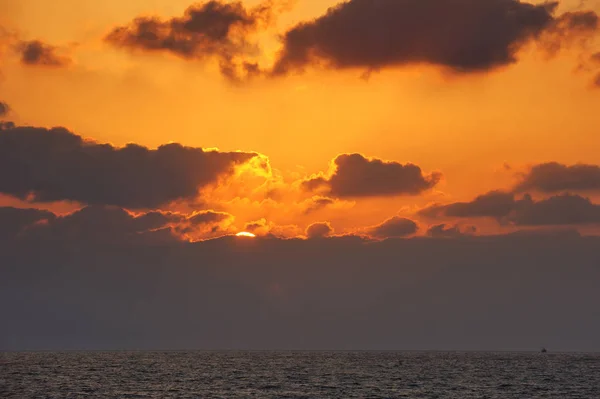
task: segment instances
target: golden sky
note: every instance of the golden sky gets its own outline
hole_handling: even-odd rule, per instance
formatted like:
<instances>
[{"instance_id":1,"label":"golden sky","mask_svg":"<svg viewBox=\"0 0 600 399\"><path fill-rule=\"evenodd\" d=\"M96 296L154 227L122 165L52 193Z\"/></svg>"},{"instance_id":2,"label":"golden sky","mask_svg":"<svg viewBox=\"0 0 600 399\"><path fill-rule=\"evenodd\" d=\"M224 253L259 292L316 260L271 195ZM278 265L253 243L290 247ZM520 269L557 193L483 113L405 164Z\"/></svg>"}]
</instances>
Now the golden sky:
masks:
<instances>
[{"instance_id":1,"label":"golden sky","mask_svg":"<svg viewBox=\"0 0 600 399\"><path fill-rule=\"evenodd\" d=\"M314 222L329 222L338 233L362 232L396 215L419 221L421 234L434 222L421 220L418 211L432 203L465 202L493 190L509 190L534 165L553 162L568 166L577 164L598 165L600 149L600 89L591 84L600 67L589 60L600 48L596 32L586 33L586 44L572 43L551 56L536 42L527 42L518 50L515 62L475 73L453 74L437 66L421 62L382 67L364 78L365 68L319 68L311 66L276 78L258 78L236 85L222 76L215 60L184 59L165 51L129 51L104 40L115 27L127 26L138 16L181 17L190 0L106 0L101 3L75 0L0 0L0 24L4 31L0 87L0 99L12 108L8 119L19 125L43 127L63 126L79 136L120 147L132 142L152 149L172 141L187 146L233 151L255 151L268 159L268 169L255 160L249 167L238 167L236 174L218 183L218 187L204 188L198 202L177 201L160 209L185 212L215 210L235 216L234 231L243 230L246 223L265 219L265 230L286 230L288 235L302 234ZM334 173L332 162L338 155L353 153L390 162L418 165L426 176L438 172L443 176L435 186L414 195L333 196L329 193L306 192L301 183L313 175ZM300 0L288 2L275 22L256 35L262 51L258 56L262 66L274 63L283 44L280 35L300 23L319 17L338 1ZM71 61L62 66L23 65L13 41L38 40L56 47L55 52ZM589 10L600 12L600 2L561 1L555 16L571 11ZM33 205L64 212L86 203L45 202ZM483 232L506 228L491 220L471 221ZM315 211L306 211L315 196L327 197L332 203ZM4 194L2 204L32 206ZM581 194L600 201L597 188ZM243 3L249 10L260 2L248 1ZM532 193L537 200L549 195Z\"/></svg>"}]
</instances>

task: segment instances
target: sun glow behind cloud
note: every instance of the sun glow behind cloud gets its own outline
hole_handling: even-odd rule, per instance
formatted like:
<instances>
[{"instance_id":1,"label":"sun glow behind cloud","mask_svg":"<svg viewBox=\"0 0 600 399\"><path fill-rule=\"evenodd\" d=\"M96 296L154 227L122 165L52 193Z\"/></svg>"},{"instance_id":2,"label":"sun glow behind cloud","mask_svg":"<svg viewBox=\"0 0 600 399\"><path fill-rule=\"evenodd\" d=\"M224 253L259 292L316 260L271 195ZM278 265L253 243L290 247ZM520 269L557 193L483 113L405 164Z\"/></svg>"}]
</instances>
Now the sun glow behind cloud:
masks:
<instances>
[{"instance_id":1,"label":"sun glow behind cloud","mask_svg":"<svg viewBox=\"0 0 600 399\"><path fill-rule=\"evenodd\" d=\"M256 236L255 234L248 232L241 232L236 234L236 237L253 238L257 237Z\"/></svg>"}]
</instances>

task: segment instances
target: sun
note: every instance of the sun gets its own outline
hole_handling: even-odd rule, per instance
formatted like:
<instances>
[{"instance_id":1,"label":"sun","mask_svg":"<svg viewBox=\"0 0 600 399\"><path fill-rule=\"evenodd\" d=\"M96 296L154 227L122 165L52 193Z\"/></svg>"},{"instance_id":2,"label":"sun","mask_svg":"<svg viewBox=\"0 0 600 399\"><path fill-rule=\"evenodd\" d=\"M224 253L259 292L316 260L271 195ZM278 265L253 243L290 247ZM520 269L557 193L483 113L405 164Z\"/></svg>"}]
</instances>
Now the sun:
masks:
<instances>
[{"instance_id":1,"label":"sun","mask_svg":"<svg viewBox=\"0 0 600 399\"><path fill-rule=\"evenodd\" d=\"M239 237L255 238L256 236L255 234L248 232L239 232L241 233L237 233L236 236Z\"/></svg>"}]
</instances>

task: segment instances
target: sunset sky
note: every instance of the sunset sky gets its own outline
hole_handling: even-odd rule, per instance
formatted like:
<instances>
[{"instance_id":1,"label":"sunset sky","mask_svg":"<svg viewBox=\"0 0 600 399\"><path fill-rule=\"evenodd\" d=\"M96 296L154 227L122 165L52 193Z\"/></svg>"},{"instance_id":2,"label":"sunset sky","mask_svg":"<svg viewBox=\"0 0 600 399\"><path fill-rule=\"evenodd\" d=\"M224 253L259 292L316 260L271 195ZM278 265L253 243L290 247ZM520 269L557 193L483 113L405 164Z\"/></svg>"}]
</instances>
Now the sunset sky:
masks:
<instances>
[{"instance_id":1,"label":"sunset sky","mask_svg":"<svg viewBox=\"0 0 600 399\"><path fill-rule=\"evenodd\" d=\"M464 72L452 65L436 65L435 54L416 61L386 62L372 68L369 61L347 67L318 67L314 62L284 76L262 76L235 83L219 73L219 56L210 54L187 57L167 48L152 50L112 43L106 38L115 28L130 26L137 17L154 17L164 21L182 17L189 6L202 11L203 3L193 5L185 1L108 1L98 4L64 0L50 3L42 0L4 1L0 3L4 40L1 87L3 100L12 110L6 118L16 124L47 128L61 126L84 138L119 146L134 143L151 148L172 142L194 147L261 153L269 162L271 171L252 176L252 171L223 183L208 198L209 207L233 214L239 227L261 218L278 225L297 225L302 232L311 222L330 222L342 234L397 215L411 217L421 208L432 202L466 201L492 190L510 189L522 174L537 163L556 162L566 165L598 163L600 114L598 110L600 90L594 88L594 78L600 75L600 62L592 56L600 49L595 26L574 28L553 37L508 41L511 60ZM340 199L346 201L305 216L302 209L311 194L298 189L298 181L317 173L329 173L332 159L344 153L357 153L369 158L418 166L426 173L436 172L443 176L435 187L409 196L397 193ZM257 47L250 57L271 69L283 50L282 36L300 23L313 22L336 2L303 0L271 3L271 19L247 34L249 42ZM38 39L59 62L55 65L41 59L26 65L19 44ZM563 1L550 18L559 19L567 12L583 13L600 9L595 2ZM455 22L449 14L446 27L461 36L458 11ZM267 182L280 191L281 198L269 198L268 188L259 186ZM261 3L249 1L238 6L247 14ZM400 29L395 40L424 41L416 36L403 37ZM454 8L469 7L468 1L458 1ZM472 31L469 35L503 34ZM182 204L161 207L177 210ZM434 15L436 1L428 10ZM85 204L72 203L74 209ZM372 70L367 80L362 76Z\"/></svg>"},{"instance_id":2,"label":"sunset sky","mask_svg":"<svg viewBox=\"0 0 600 399\"><path fill-rule=\"evenodd\" d=\"M328 237L369 242L404 238L458 239L507 236L524 232L575 231L584 236L600 236L600 0L569 0L550 2L530 0L281 0L262 1L118 0L0 0L0 216L7 220L1 234L7 240L60 240L116 238L165 245L202 242L245 232L270 240L316 240Z\"/></svg>"}]
</instances>

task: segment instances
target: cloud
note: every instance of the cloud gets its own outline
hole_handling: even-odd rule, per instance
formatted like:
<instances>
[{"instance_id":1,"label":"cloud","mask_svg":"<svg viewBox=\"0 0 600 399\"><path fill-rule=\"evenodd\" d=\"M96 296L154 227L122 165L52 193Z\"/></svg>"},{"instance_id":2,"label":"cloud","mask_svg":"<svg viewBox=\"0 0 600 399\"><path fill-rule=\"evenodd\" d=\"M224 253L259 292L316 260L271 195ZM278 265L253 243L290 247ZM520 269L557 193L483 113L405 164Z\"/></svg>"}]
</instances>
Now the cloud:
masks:
<instances>
[{"instance_id":1,"label":"cloud","mask_svg":"<svg viewBox=\"0 0 600 399\"><path fill-rule=\"evenodd\" d=\"M359 154L344 154L337 157L333 162L335 168L330 177L318 176L302 182L303 188L309 191L323 191L328 195L340 198L351 198L385 196L416 195L434 187L441 178L441 174L435 172L429 175L424 175L418 166L411 164L402 164L395 162L388 162L377 159L369 159Z\"/></svg>"},{"instance_id":2,"label":"cloud","mask_svg":"<svg viewBox=\"0 0 600 399\"><path fill-rule=\"evenodd\" d=\"M159 231L178 219L178 215L165 214L158 212L136 216L119 207L101 206L89 206L69 214L52 219L49 223L40 226L30 233L39 237L44 240L53 239L69 240L73 242L83 242L88 243L95 240L102 242L119 242L140 240L144 242L150 241L148 236L143 235ZM178 240L170 232L162 236L174 241Z\"/></svg>"},{"instance_id":3,"label":"cloud","mask_svg":"<svg viewBox=\"0 0 600 399\"><path fill-rule=\"evenodd\" d=\"M193 225L212 223L219 223L226 220L232 216L229 214L224 212L206 211L201 212L197 212L191 215L188 219Z\"/></svg>"},{"instance_id":4,"label":"cloud","mask_svg":"<svg viewBox=\"0 0 600 399\"><path fill-rule=\"evenodd\" d=\"M599 23L599 18L595 11L583 11L567 12L555 18L552 24L547 28L539 42L552 56L563 48L577 44L584 45L593 38L598 29Z\"/></svg>"},{"instance_id":5,"label":"cloud","mask_svg":"<svg viewBox=\"0 0 600 399\"><path fill-rule=\"evenodd\" d=\"M55 67L64 67L68 65L72 62L69 57L59 54L58 47L50 45L38 40L33 40L31 41L21 41L17 46L21 59L21 63L25 65Z\"/></svg>"},{"instance_id":6,"label":"cloud","mask_svg":"<svg viewBox=\"0 0 600 399\"><path fill-rule=\"evenodd\" d=\"M574 32L587 32L594 31L598 28L599 22L599 18L595 11L587 10L582 11L566 12L553 20L555 21L549 30L559 32L564 35Z\"/></svg>"},{"instance_id":7,"label":"cloud","mask_svg":"<svg viewBox=\"0 0 600 399\"><path fill-rule=\"evenodd\" d=\"M268 25L277 10L273 1L264 2L251 9L246 8L240 1L226 2L212 0L189 7L182 17L176 17L166 20L155 17L139 17L127 26L117 27L106 36L105 40L115 46L123 48L153 52L167 52L189 60L200 60L215 59L219 62L222 74L231 80L238 80L241 75L251 77L260 73L260 69L256 63L245 60L259 53L258 45L249 41L249 36L263 26Z\"/></svg>"},{"instance_id":8,"label":"cloud","mask_svg":"<svg viewBox=\"0 0 600 399\"><path fill-rule=\"evenodd\" d=\"M316 196L312 198L307 200L303 203L304 209L305 207L304 214L310 214L314 212L318 211L334 204L335 200L331 198L325 197Z\"/></svg>"},{"instance_id":9,"label":"cloud","mask_svg":"<svg viewBox=\"0 0 600 399\"><path fill-rule=\"evenodd\" d=\"M159 246L149 240L112 242L91 239L75 243L62 237L41 240L28 234L16 240L0 240L0 311L3 323L0 332L0 350L221 349L269 349L388 350L392 349L495 350L538 347L541 335L545 344L556 351L599 351L600 320L594 316L600 299L597 283L600 279L600 238L568 234L471 237L448 239L421 238L375 241L349 237L314 240L280 240L269 237L246 241L230 237L194 243L166 240Z\"/></svg>"},{"instance_id":10,"label":"cloud","mask_svg":"<svg viewBox=\"0 0 600 399\"><path fill-rule=\"evenodd\" d=\"M10 108L8 104L4 102L0 101L0 117L4 117L5 116L10 112Z\"/></svg>"},{"instance_id":11,"label":"cloud","mask_svg":"<svg viewBox=\"0 0 600 399\"><path fill-rule=\"evenodd\" d=\"M61 242L70 242L74 245L98 243L117 243L122 244L128 242L146 243L155 242L150 236L159 236L155 232L162 232L162 239L168 238L172 241L179 241L167 228L171 223L179 223L185 219L182 215L158 212L152 212L136 215L118 207L102 206L89 206L65 215L57 215L51 212L35 209L22 209L7 207L0 208L0 222L4 239L35 239L42 243Z\"/></svg>"},{"instance_id":12,"label":"cloud","mask_svg":"<svg viewBox=\"0 0 600 399\"><path fill-rule=\"evenodd\" d=\"M245 231L256 234L264 234L268 233L269 229L269 224L266 219L262 218L262 219L256 221L250 222L245 225L244 230Z\"/></svg>"},{"instance_id":13,"label":"cloud","mask_svg":"<svg viewBox=\"0 0 600 399\"><path fill-rule=\"evenodd\" d=\"M346 211L352 208L357 204L354 201L337 199L317 195L296 204L302 211L303 215L310 215L324 210L331 211ZM301 183L305 190L306 188L307 181L302 181ZM314 187L314 190L319 191L320 187Z\"/></svg>"},{"instance_id":14,"label":"cloud","mask_svg":"<svg viewBox=\"0 0 600 399\"><path fill-rule=\"evenodd\" d=\"M584 71L594 73L594 77L592 78L591 85L592 89L600 88L600 52L596 52L589 56L589 59L584 62L580 65L578 69Z\"/></svg>"},{"instance_id":15,"label":"cloud","mask_svg":"<svg viewBox=\"0 0 600 399\"><path fill-rule=\"evenodd\" d=\"M562 39L576 35L588 35L597 28L597 15L590 11L581 11L554 16L558 1L535 4L513 0L349 0L329 9L327 13L311 21L302 22L286 32L283 38L284 47L273 69L273 74L282 75L317 63L332 69L361 68L376 70L387 67L424 63L444 67L459 72L487 71L517 62L517 52L527 42L538 39L544 32L551 36L554 47L559 46Z\"/></svg>"},{"instance_id":16,"label":"cloud","mask_svg":"<svg viewBox=\"0 0 600 399\"><path fill-rule=\"evenodd\" d=\"M141 213L133 213L119 207L94 205L85 207L64 215L57 215L51 212L35 209L23 209L7 207L0 207L0 233L4 239L9 239L34 237L42 241L64 240L87 245L91 242L116 243L134 242L139 243L177 242L214 237L214 233L227 231L226 226L233 220L233 216L226 213L210 211L195 212L190 214L156 211Z\"/></svg>"},{"instance_id":17,"label":"cloud","mask_svg":"<svg viewBox=\"0 0 600 399\"><path fill-rule=\"evenodd\" d=\"M517 225L541 226L542 225L562 225L595 224L600 223L600 205L593 204L589 199L576 195L565 194L556 196L536 202L526 195L522 200L516 202L514 215L509 215L509 220Z\"/></svg>"},{"instance_id":18,"label":"cloud","mask_svg":"<svg viewBox=\"0 0 600 399\"><path fill-rule=\"evenodd\" d=\"M269 230L268 235L272 237L280 238L285 239L291 239L300 237L304 233L298 226L293 224L279 225L275 224L271 222L268 226L269 226Z\"/></svg>"},{"instance_id":19,"label":"cloud","mask_svg":"<svg viewBox=\"0 0 600 399\"><path fill-rule=\"evenodd\" d=\"M270 221L268 221L264 218L244 224L245 225L243 231L252 233L258 236L283 238L287 239L300 237L304 232L296 225L279 225Z\"/></svg>"},{"instance_id":20,"label":"cloud","mask_svg":"<svg viewBox=\"0 0 600 399\"><path fill-rule=\"evenodd\" d=\"M234 233L231 226L235 218L231 214L224 212L218 212L210 210L206 211L194 212L190 215L186 215L179 219L177 224L171 226L176 233L184 240L192 241L202 239L212 238Z\"/></svg>"},{"instance_id":21,"label":"cloud","mask_svg":"<svg viewBox=\"0 0 600 399\"><path fill-rule=\"evenodd\" d=\"M367 232L371 237L384 239L387 238L395 238L408 236L414 234L418 231L418 225L414 221L396 216L385 221L381 224L368 229Z\"/></svg>"},{"instance_id":22,"label":"cloud","mask_svg":"<svg viewBox=\"0 0 600 399\"><path fill-rule=\"evenodd\" d=\"M419 214L426 217L440 217L444 216L449 217L469 218L474 217L486 217L501 218L509 214L514 207L515 201L513 194L499 191L493 191L486 194L478 196L472 202L461 202L444 205L432 205L420 211Z\"/></svg>"},{"instance_id":23,"label":"cloud","mask_svg":"<svg viewBox=\"0 0 600 399\"><path fill-rule=\"evenodd\" d=\"M578 195L564 194L536 201L528 194L517 200L513 194L495 191L478 197L470 202L455 203L446 205L434 205L420 211L421 216L437 218L443 217L456 218L465 218L488 217L496 219L499 223L521 226L579 225L594 224L600 223L600 205L592 203L590 199Z\"/></svg>"},{"instance_id":24,"label":"cloud","mask_svg":"<svg viewBox=\"0 0 600 399\"><path fill-rule=\"evenodd\" d=\"M531 190L547 193L552 193L566 191L600 191L600 166L587 164L566 165L554 162L540 164L533 166L529 172L525 174L515 188L515 192L523 192Z\"/></svg>"},{"instance_id":25,"label":"cloud","mask_svg":"<svg viewBox=\"0 0 600 399\"><path fill-rule=\"evenodd\" d=\"M0 126L0 192L34 202L73 201L93 205L112 205L133 209L155 208L176 200L192 200L198 196L198 191L204 187L218 182L220 178L232 174L237 166L249 161L257 155L253 153L205 151L200 148L186 147L179 144L168 144L152 150L132 143L120 149L109 145L87 141L63 128L50 129L29 127Z\"/></svg>"},{"instance_id":26,"label":"cloud","mask_svg":"<svg viewBox=\"0 0 600 399\"><path fill-rule=\"evenodd\" d=\"M475 234L477 230L475 226L470 226L463 228L459 225L452 225L441 224L430 227L427 232L427 236L435 238L456 238L473 235Z\"/></svg>"},{"instance_id":27,"label":"cloud","mask_svg":"<svg viewBox=\"0 0 600 399\"><path fill-rule=\"evenodd\" d=\"M40 222L47 222L55 219L56 216L53 213L36 209L22 209L10 207L0 207L0 239L11 239L20 235L24 230L30 226Z\"/></svg>"},{"instance_id":28,"label":"cloud","mask_svg":"<svg viewBox=\"0 0 600 399\"><path fill-rule=\"evenodd\" d=\"M306 230L306 235L309 239L322 238L327 237L333 234L334 230L328 222L321 222L315 223L310 225Z\"/></svg>"}]
</instances>

